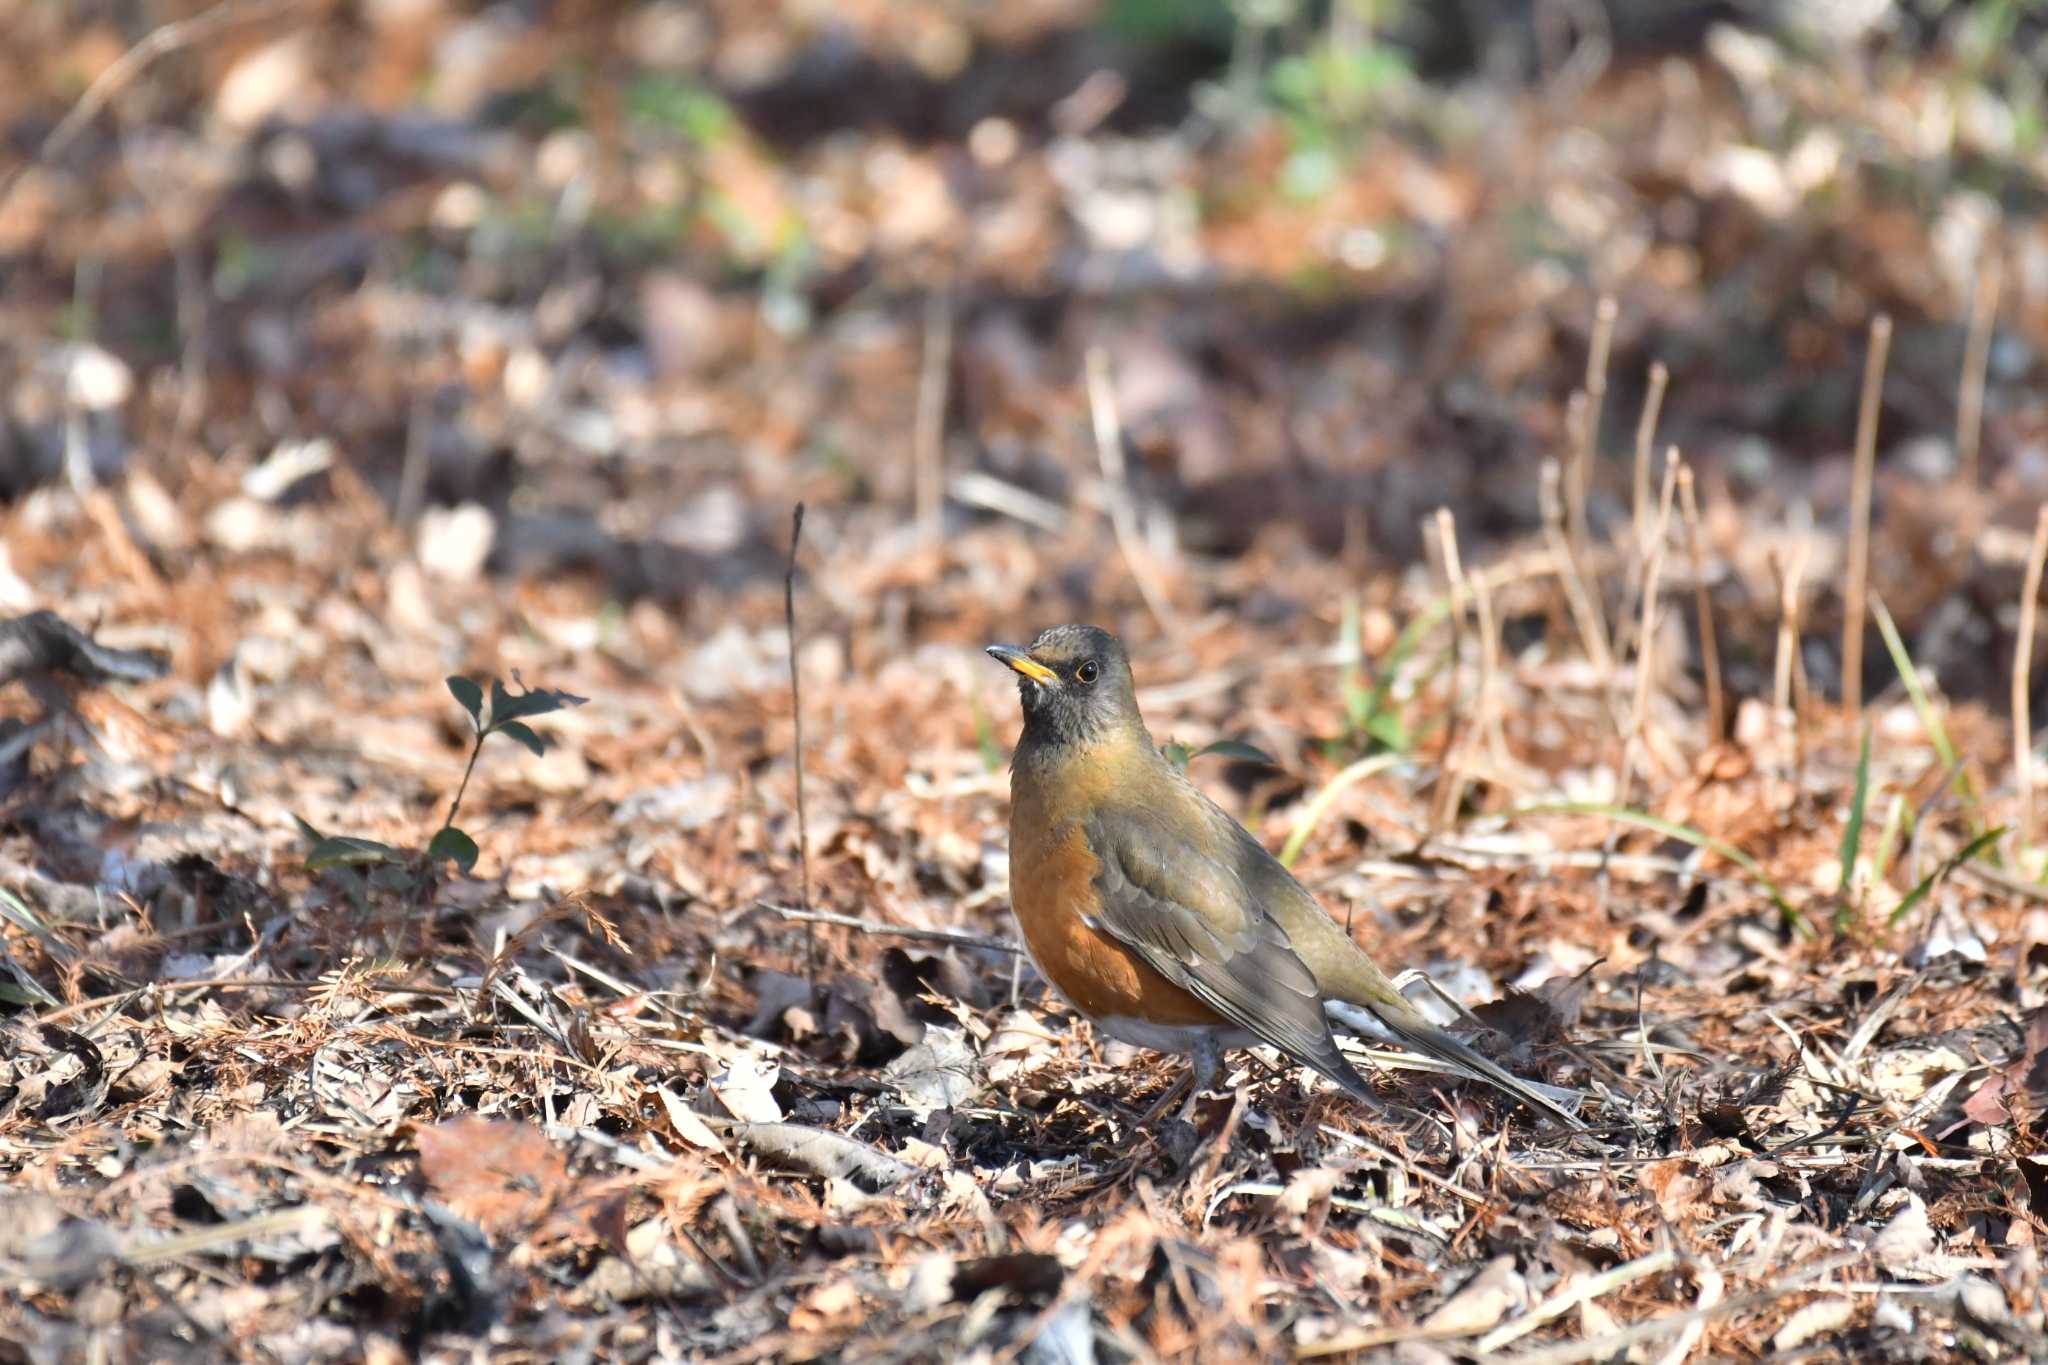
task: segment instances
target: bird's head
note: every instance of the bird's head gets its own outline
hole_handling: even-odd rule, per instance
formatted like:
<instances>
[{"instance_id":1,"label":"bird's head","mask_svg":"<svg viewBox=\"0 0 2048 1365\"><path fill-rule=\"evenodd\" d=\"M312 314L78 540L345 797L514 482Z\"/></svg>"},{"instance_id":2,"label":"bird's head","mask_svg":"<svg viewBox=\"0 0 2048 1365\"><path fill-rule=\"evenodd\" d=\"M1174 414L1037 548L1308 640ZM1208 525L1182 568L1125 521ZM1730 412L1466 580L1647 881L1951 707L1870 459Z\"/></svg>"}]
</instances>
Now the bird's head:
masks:
<instances>
[{"instance_id":1,"label":"bird's head","mask_svg":"<svg viewBox=\"0 0 2048 1365\"><path fill-rule=\"evenodd\" d=\"M1096 626L1071 624L1053 627L1040 634L1026 650L999 644L987 646L987 653L1019 674L1019 689L1025 721L1024 740L1034 744L1088 744L1129 733L1145 734L1136 701L1127 653L1116 637Z\"/></svg>"}]
</instances>

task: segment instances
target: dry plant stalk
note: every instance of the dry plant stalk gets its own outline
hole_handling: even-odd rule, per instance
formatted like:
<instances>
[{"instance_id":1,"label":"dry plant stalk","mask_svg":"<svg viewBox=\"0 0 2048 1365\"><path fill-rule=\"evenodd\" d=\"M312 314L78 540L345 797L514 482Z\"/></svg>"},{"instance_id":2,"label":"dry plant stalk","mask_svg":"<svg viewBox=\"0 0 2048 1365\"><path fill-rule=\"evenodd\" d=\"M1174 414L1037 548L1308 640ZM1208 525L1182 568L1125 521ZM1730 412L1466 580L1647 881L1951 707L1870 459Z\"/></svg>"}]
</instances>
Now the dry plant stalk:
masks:
<instances>
[{"instance_id":1,"label":"dry plant stalk","mask_svg":"<svg viewBox=\"0 0 2048 1365\"><path fill-rule=\"evenodd\" d=\"M1636 434L1632 492L1632 524L1639 556L1648 554L1645 538L1648 528L1651 452L1668 381L1668 368L1659 360L1651 365L1645 399Z\"/></svg>"},{"instance_id":2,"label":"dry plant stalk","mask_svg":"<svg viewBox=\"0 0 2048 1365\"><path fill-rule=\"evenodd\" d=\"M1651 681L1655 665L1656 611L1676 486L1683 463L1677 446L1668 448L1654 537L1650 543L1641 604L1641 615L1636 654L1636 683L1631 714L1631 727L1621 775L1622 786L1616 804L1627 805L1629 778L1639 770L1646 784L1655 776L1648 771L1648 721Z\"/></svg>"},{"instance_id":3,"label":"dry plant stalk","mask_svg":"<svg viewBox=\"0 0 2048 1365\"><path fill-rule=\"evenodd\" d=\"M1108 357L1100 345L1089 345L1085 355L1085 374L1098 461L1104 482L1104 496L1119 549L1146 605L1168 634L1178 638L1182 632L1160 584L1152 576L1136 523L1127 485L1121 425L1110 378Z\"/></svg>"},{"instance_id":4,"label":"dry plant stalk","mask_svg":"<svg viewBox=\"0 0 2048 1365\"><path fill-rule=\"evenodd\" d=\"M1616 300L1610 295L1603 295L1597 300L1583 389L1584 419L1569 452L1566 487L1568 522L1574 549L1583 556L1590 544L1590 529L1586 506L1593 459L1597 449L1607 388L1607 374L1617 311Z\"/></svg>"},{"instance_id":5,"label":"dry plant stalk","mask_svg":"<svg viewBox=\"0 0 2048 1365\"><path fill-rule=\"evenodd\" d=\"M794 606L794 585L805 507L800 501L793 509L791 538L786 567L784 603L792 711L794 728L793 755L798 833L798 856L800 880L799 910L808 911L811 905L808 859L808 836L804 781L804 743L798 661L798 642ZM816 933L813 924L805 921L807 967L814 987L818 963Z\"/></svg>"},{"instance_id":6,"label":"dry plant stalk","mask_svg":"<svg viewBox=\"0 0 2048 1365\"><path fill-rule=\"evenodd\" d=\"M1470 729L1460 707L1459 671L1463 658L1464 618L1467 607L1462 568L1457 552L1455 520L1449 508L1440 507L1434 515L1436 544L1444 576L1452 594L1448 618L1452 637L1450 666L1447 672L1446 725L1438 788L1431 805L1424 846L1432 843L1454 816L1462 797L1465 782L1462 749ZM1484 691L1477 702L1483 716Z\"/></svg>"},{"instance_id":7,"label":"dry plant stalk","mask_svg":"<svg viewBox=\"0 0 2048 1365\"><path fill-rule=\"evenodd\" d=\"M1981 424L1990 346L1994 332L2002 281L2002 257L1995 245L1986 257L1978 273L1967 334L1957 416L1956 441L1959 474L1964 487L1973 490L1979 488Z\"/></svg>"},{"instance_id":8,"label":"dry plant stalk","mask_svg":"<svg viewBox=\"0 0 2048 1365\"><path fill-rule=\"evenodd\" d=\"M1694 476L1690 466L1681 465L1679 472L1679 502L1688 533L1691 566L1695 582L1696 602L1707 703L1709 747L1719 742L1726 734L1725 698L1723 692L1710 590L1705 572L1704 531L1696 497Z\"/></svg>"},{"instance_id":9,"label":"dry plant stalk","mask_svg":"<svg viewBox=\"0 0 2048 1365\"><path fill-rule=\"evenodd\" d=\"M1506 780L1511 772L1511 761L1506 749L1503 714L1499 699L1500 650L1501 640L1498 620L1494 613L1486 573L1480 572L1468 576L1480 633L1481 651L1480 715L1490 760L1501 780ZM1462 574L1462 564L1455 558L1456 544L1452 539L1453 566Z\"/></svg>"},{"instance_id":10,"label":"dry plant stalk","mask_svg":"<svg viewBox=\"0 0 2048 1365\"><path fill-rule=\"evenodd\" d=\"M2033 825L2032 733L2029 695L2039 595L2043 576L2044 559L2048 559L2048 503L2037 509L2037 517L2024 574L2011 691L2015 777L2018 800L2014 853L2022 855L2030 843Z\"/></svg>"},{"instance_id":11,"label":"dry plant stalk","mask_svg":"<svg viewBox=\"0 0 2048 1365\"><path fill-rule=\"evenodd\" d=\"M913 445L915 513L920 536L928 542L940 537L944 470L944 435L954 333L954 303L951 288L942 288L928 295L925 308L923 350L917 400Z\"/></svg>"},{"instance_id":12,"label":"dry plant stalk","mask_svg":"<svg viewBox=\"0 0 2048 1365\"><path fill-rule=\"evenodd\" d=\"M1565 548L1572 561L1574 573L1584 586L1592 556L1585 504L1585 470L1597 420L1588 391L1575 389L1567 403L1565 463L1563 473L1563 502L1566 533ZM1613 659L1606 645L1609 636L1602 600L1597 592L1588 591L1583 602L1603 643L1602 658ZM1604 682L1611 687L1613 679L1603 671Z\"/></svg>"},{"instance_id":13,"label":"dry plant stalk","mask_svg":"<svg viewBox=\"0 0 2048 1365\"><path fill-rule=\"evenodd\" d=\"M1793 760L1794 781L1803 770L1803 737L1800 715L1794 706L1793 687L1794 672L1799 665L1799 595L1810 554L1810 544L1801 540L1794 550L1788 566L1775 552L1771 556L1771 565L1778 579L1780 616L1774 672L1773 712L1781 737L1789 737Z\"/></svg>"},{"instance_id":14,"label":"dry plant stalk","mask_svg":"<svg viewBox=\"0 0 2048 1365\"><path fill-rule=\"evenodd\" d=\"M1865 616L1867 612L1870 521L1876 437L1883 379L1893 327L1889 315L1879 314L1872 322L1856 432L1848 549L1846 602L1842 646L1842 696L1844 709L1852 723L1860 717Z\"/></svg>"},{"instance_id":15,"label":"dry plant stalk","mask_svg":"<svg viewBox=\"0 0 2048 1365\"><path fill-rule=\"evenodd\" d=\"M1613 662L1604 629L1589 597L1571 548L1565 526L1560 486L1561 472L1557 459L1547 458L1541 467L1540 500L1545 532L1558 575L1588 658L1603 678L1611 677Z\"/></svg>"}]
</instances>

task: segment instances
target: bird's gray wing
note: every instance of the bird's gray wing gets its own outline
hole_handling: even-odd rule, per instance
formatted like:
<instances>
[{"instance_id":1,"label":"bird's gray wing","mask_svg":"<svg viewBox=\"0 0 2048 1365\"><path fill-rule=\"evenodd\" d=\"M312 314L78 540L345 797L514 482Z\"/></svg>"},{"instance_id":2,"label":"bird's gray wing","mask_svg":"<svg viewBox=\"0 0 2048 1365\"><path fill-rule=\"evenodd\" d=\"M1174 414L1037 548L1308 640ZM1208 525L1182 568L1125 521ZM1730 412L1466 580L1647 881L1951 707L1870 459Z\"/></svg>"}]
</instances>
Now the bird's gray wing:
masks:
<instances>
[{"instance_id":1,"label":"bird's gray wing","mask_svg":"<svg viewBox=\"0 0 2048 1365\"><path fill-rule=\"evenodd\" d=\"M1139 955L1147 965L1241 1028L1363 1098L1371 1093L1334 1041L1314 975L1292 947L1284 930L1256 903L1234 870L1145 808L1101 806L1088 818L1084 832L1100 866L1094 883L1099 899L1097 927Z\"/></svg>"}]
</instances>

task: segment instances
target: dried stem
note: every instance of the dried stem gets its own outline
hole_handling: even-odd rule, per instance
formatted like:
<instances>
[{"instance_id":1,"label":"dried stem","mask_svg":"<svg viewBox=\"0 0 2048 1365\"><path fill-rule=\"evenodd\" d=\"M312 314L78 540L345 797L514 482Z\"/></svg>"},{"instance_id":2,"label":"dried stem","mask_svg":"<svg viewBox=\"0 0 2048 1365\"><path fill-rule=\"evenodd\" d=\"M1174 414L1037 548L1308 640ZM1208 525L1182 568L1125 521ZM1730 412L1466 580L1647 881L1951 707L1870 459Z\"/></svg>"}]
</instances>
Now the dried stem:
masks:
<instances>
[{"instance_id":1,"label":"dried stem","mask_svg":"<svg viewBox=\"0 0 2048 1365\"><path fill-rule=\"evenodd\" d=\"M1104 496L1121 554L1149 609L1169 634L1179 637L1181 630L1163 590L1150 573L1127 487L1122 431L1110 377L1107 355L1099 345L1091 345L1085 355L1085 370L1095 444L1104 484Z\"/></svg>"},{"instance_id":2,"label":"dried stem","mask_svg":"<svg viewBox=\"0 0 2048 1365\"><path fill-rule=\"evenodd\" d=\"M1566 415L1566 444L1564 476L1564 511L1567 534L1566 546L1581 584L1587 583L1588 566L1593 560L1586 506L1587 469L1598 423L1594 402L1588 390L1576 390L1568 401ZM1589 591L1585 598L1585 607L1604 644L1609 639L1603 604L1598 591ZM1611 648L1601 656L1612 659Z\"/></svg>"},{"instance_id":3,"label":"dried stem","mask_svg":"<svg viewBox=\"0 0 2048 1365\"><path fill-rule=\"evenodd\" d=\"M1793 680L1799 646L1799 596L1810 553L1808 542L1800 541L1786 565L1774 553L1770 559L1779 581L1780 617L1774 675L1774 712L1781 734L1789 734L1795 773L1803 768L1803 739L1799 713L1794 709Z\"/></svg>"},{"instance_id":4,"label":"dried stem","mask_svg":"<svg viewBox=\"0 0 2048 1365\"><path fill-rule=\"evenodd\" d=\"M1461 801L1466 780L1462 750L1471 727L1459 734L1458 671L1463 654L1464 617L1469 603L1469 593L1458 550L1454 514L1446 507L1439 507L1434 514L1438 550L1451 595L1452 664L1449 673L1451 725L1447 726L1439 789L1432 809L1429 838L1431 842L1455 814ZM1479 684L1472 723L1483 730L1487 716L1490 679L1482 646Z\"/></svg>"},{"instance_id":5,"label":"dried stem","mask_svg":"<svg viewBox=\"0 0 2048 1365\"><path fill-rule=\"evenodd\" d=\"M930 542L940 535L944 474L944 435L954 333L954 300L950 288L942 288L926 296L923 349L914 432L915 511L920 536Z\"/></svg>"},{"instance_id":6,"label":"dried stem","mask_svg":"<svg viewBox=\"0 0 2048 1365\"><path fill-rule=\"evenodd\" d=\"M2044 562L2048 557L2048 503L2039 508L2025 569L2011 688L2014 757L2018 807L2014 845L2015 853L2023 853L2030 843L2033 827L2032 732L2030 714L2030 688L2033 648Z\"/></svg>"},{"instance_id":7,"label":"dried stem","mask_svg":"<svg viewBox=\"0 0 2048 1365\"><path fill-rule=\"evenodd\" d=\"M1884 374L1893 326L1888 315L1880 314L1872 322L1856 433L1847 570L1847 586L1842 645L1842 697L1844 709L1852 723L1860 717L1864 632L1867 610L1870 520L1877 426Z\"/></svg>"},{"instance_id":8,"label":"dried stem","mask_svg":"<svg viewBox=\"0 0 2048 1365\"><path fill-rule=\"evenodd\" d=\"M1646 396L1636 434L1633 476L1632 517L1634 535L1639 555L1647 556L1645 537L1648 529L1650 486L1650 463L1653 444L1668 381L1668 369L1660 360L1650 367Z\"/></svg>"},{"instance_id":9,"label":"dried stem","mask_svg":"<svg viewBox=\"0 0 2048 1365\"><path fill-rule=\"evenodd\" d=\"M1676 446L1668 448L1656 524L1646 564L1636 656L1636 678L1628 750L1633 761L1624 761L1621 780L1624 785L1616 804L1628 805L1627 785L1631 774L1640 768L1646 782L1652 777L1648 770L1648 714L1655 655L1656 608L1676 487L1683 463Z\"/></svg>"},{"instance_id":10,"label":"dried stem","mask_svg":"<svg viewBox=\"0 0 2048 1365\"><path fill-rule=\"evenodd\" d=\"M800 879L799 910L809 910L811 902L808 862L808 835L804 783L804 743L798 655L798 641L794 604L794 584L805 506L799 502L793 510L792 529L785 579L785 626L789 660L789 674L794 733L793 752L798 833L798 855ZM807 967L814 987L818 961L815 927L810 921L805 921Z\"/></svg>"},{"instance_id":11,"label":"dried stem","mask_svg":"<svg viewBox=\"0 0 2048 1365\"><path fill-rule=\"evenodd\" d=\"M1561 471L1556 459L1545 459L1541 473L1540 496L1545 532L1567 600L1588 658L1603 678L1610 676L1613 664L1604 628L1589 597L1566 533L1560 493Z\"/></svg>"},{"instance_id":12,"label":"dried stem","mask_svg":"<svg viewBox=\"0 0 2048 1365\"><path fill-rule=\"evenodd\" d=\"M1682 465L1679 471L1679 503L1687 528L1692 572L1695 580L1696 606L1707 701L1709 748L1726 735L1726 714L1710 588L1705 571L1704 530L1696 497L1693 474L1690 466Z\"/></svg>"},{"instance_id":13,"label":"dried stem","mask_svg":"<svg viewBox=\"0 0 2048 1365\"><path fill-rule=\"evenodd\" d=\"M2002 281L2002 258L1995 246L1985 257L1977 276L1966 340L1956 428L1956 444L1959 474L1964 487L1974 490L1980 486L1980 444L1983 406L1991 340L1994 334Z\"/></svg>"},{"instance_id":14,"label":"dried stem","mask_svg":"<svg viewBox=\"0 0 2048 1365\"><path fill-rule=\"evenodd\" d=\"M1586 504L1592 463L1597 451L1607 386L1607 370L1618 306L1612 296L1603 295L1597 302L1588 355L1584 387L1585 403L1584 421L1571 448L1566 487L1568 523L1575 552L1583 557L1590 543L1590 530Z\"/></svg>"},{"instance_id":15,"label":"dried stem","mask_svg":"<svg viewBox=\"0 0 2048 1365\"><path fill-rule=\"evenodd\" d=\"M0 178L0 206L4 206L22 175L35 163L49 161L60 155L81 132L125 87L158 59L180 49L204 43L235 26L271 17L305 5L306 0L225 0L211 9L158 26L97 75L61 121L45 137L33 160L23 160Z\"/></svg>"}]
</instances>

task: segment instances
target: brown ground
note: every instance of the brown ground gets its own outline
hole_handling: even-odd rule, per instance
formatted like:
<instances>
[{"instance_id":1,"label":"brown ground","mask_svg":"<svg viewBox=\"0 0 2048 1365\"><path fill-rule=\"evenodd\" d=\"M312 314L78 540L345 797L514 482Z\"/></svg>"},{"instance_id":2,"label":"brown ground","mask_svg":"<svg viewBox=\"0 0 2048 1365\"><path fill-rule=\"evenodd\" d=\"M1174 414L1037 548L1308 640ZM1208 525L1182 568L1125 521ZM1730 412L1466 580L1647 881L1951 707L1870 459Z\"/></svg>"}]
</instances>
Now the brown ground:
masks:
<instances>
[{"instance_id":1,"label":"brown ground","mask_svg":"<svg viewBox=\"0 0 2048 1365\"><path fill-rule=\"evenodd\" d=\"M946 3L502 5L255 3L15 6L0 100L0 616L49 608L108 648L161 651L164 676L103 684L24 666L0 754L0 1359L883 1359L2015 1359L2048 1357L2038 1245L2048 1219L2048 923L2038 822L2020 793L2011 684L2035 509L2048 494L2048 266L2036 22L2013 6L1893 11L1866 36L1724 26L1708 4L1577 28L1508 15L1492 59L1409 13L1377 35L1303 15L1228 59L1230 33L1136 0ZM1181 1064L1098 1041L1010 953L1004 823L1014 689L978 647L1073 618L1123 633L1160 740L1254 745L1190 762L1389 967L1422 967L1496 1026L1509 1065L1585 1092L1592 1135L1567 1139L1480 1088L1386 1067L1376 1110L1246 1055L1188 1130L1134 1124ZM1859 392L1878 315L1892 326L1876 417L1861 714L1844 703ZM474 737L451 675L588 699L530 718L543 754L493 734L451 814ZM798 744L782 582L798 502ZM1637 426L1656 361L1670 378L1637 498ZM1669 444L1697 495L1659 508Z\"/></svg>"}]
</instances>

